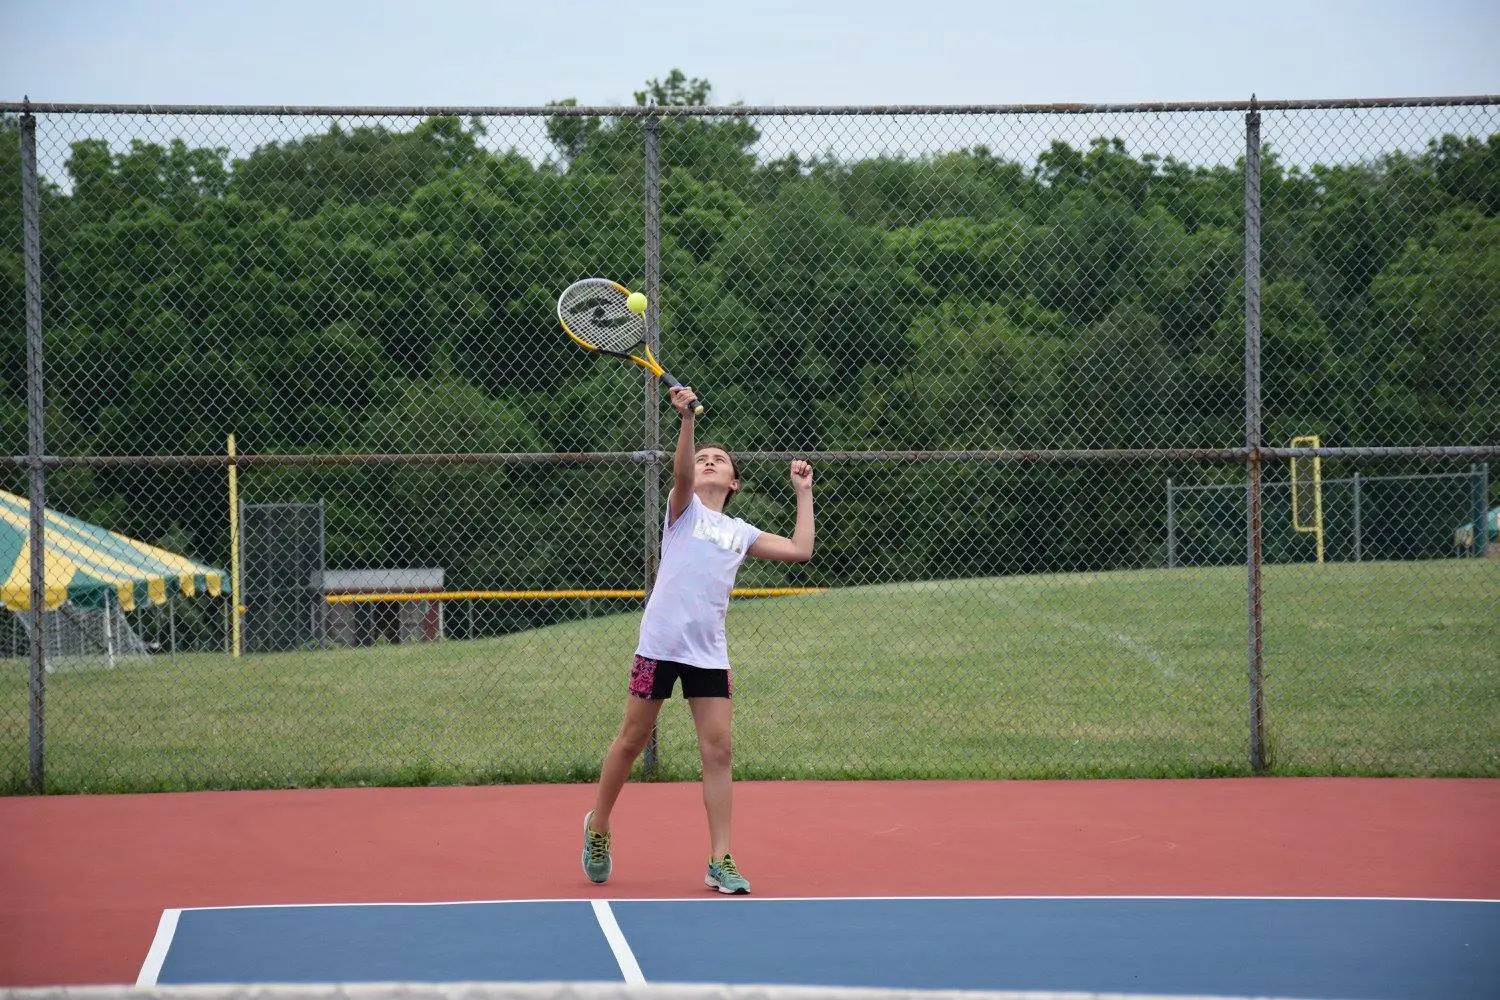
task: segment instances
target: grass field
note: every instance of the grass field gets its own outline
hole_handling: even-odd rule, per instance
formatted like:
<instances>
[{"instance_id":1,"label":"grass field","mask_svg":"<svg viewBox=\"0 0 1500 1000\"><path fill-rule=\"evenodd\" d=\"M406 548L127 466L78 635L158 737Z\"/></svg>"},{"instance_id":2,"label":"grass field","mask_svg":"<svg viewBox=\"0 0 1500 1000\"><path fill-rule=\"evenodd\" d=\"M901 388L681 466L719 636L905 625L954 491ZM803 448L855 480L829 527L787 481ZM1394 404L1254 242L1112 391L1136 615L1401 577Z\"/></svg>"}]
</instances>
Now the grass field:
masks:
<instances>
[{"instance_id":1,"label":"grass field","mask_svg":"<svg viewBox=\"0 0 1500 1000\"><path fill-rule=\"evenodd\" d=\"M1245 570L1235 567L1038 576L888 585L737 603L729 617L736 700L736 774L742 778L817 778L1207 776L1251 773ZM592 780L619 719L639 615L632 612L484 640L230 658L218 653L160 657L109 670L48 675L45 758L49 792ZM1265 716L1270 770L1280 774L1500 775L1500 560L1267 567L1264 579ZM0 665L0 792L23 792L27 773L26 663ZM696 750L685 705L676 700L663 710L658 778L696 778Z\"/></svg>"}]
</instances>

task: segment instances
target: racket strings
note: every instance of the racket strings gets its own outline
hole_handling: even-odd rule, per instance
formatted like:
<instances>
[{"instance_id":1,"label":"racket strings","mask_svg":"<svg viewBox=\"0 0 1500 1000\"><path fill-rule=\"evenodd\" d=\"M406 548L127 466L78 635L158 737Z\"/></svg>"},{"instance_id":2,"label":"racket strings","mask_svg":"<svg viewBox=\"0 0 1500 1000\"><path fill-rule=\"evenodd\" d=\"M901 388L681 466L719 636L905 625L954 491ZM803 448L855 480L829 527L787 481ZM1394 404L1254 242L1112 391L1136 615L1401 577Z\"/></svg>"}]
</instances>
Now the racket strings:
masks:
<instances>
[{"instance_id":1,"label":"racket strings","mask_svg":"<svg viewBox=\"0 0 1500 1000\"><path fill-rule=\"evenodd\" d=\"M559 305L559 312L567 326L576 337L601 350L624 353L644 340L644 320L626 307L626 298L610 286L586 286L565 296Z\"/></svg>"}]
</instances>

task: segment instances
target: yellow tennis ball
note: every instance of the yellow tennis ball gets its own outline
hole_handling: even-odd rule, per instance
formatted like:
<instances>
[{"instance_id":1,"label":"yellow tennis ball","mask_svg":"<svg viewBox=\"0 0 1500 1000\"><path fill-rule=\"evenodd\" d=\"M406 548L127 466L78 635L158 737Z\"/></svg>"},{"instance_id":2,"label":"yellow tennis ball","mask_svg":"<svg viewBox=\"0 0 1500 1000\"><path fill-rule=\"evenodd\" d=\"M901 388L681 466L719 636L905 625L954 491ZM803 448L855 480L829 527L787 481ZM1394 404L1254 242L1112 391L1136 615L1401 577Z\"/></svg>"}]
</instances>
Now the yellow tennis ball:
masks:
<instances>
[{"instance_id":1,"label":"yellow tennis ball","mask_svg":"<svg viewBox=\"0 0 1500 1000\"><path fill-rule=\"evenodd\" d=\"M635 314L643 314L647 311L648 301L645 295L640 292L633 292L628 296L626 304L628 309Z\"/></svg>"}]
</instances>

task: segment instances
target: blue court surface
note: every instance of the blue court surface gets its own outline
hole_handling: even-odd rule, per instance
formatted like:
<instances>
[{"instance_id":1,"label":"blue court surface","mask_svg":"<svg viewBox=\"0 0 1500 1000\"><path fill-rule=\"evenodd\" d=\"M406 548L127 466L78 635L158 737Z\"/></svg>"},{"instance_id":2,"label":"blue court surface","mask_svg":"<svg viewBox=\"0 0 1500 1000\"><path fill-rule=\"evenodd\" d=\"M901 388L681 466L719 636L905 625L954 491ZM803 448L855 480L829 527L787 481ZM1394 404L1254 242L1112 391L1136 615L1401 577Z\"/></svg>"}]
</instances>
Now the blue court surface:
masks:
<instances>
[{"instance_id":1,"label":"blue court surface","mask_svg":"<svg viewBox=\"0 0 1500 1000\"><path fill-rule=\"evenodd\" d=\"M549 981L639 983L793 984L810 986L1138 993L1307 998L1500 998L1500 902L1475 900L1126 897L1051 897L782 899L708 896L698 900L529 901L240 907L166 910L137 984Z\"/></svg>"}]
</instances>

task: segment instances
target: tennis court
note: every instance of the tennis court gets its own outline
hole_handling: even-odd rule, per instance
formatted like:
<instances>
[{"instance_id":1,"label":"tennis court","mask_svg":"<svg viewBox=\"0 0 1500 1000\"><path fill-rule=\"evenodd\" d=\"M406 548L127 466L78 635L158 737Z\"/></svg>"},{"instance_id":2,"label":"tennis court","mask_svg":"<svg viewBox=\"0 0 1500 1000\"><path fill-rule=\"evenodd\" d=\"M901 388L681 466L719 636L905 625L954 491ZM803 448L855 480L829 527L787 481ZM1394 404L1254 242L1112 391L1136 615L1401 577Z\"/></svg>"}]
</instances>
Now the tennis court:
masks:
<instances>
[{"instance_id":1,"label":"tennis court","mask_svg":"<svg viewBox=\"0 0 1500 1000\"><path fill-rule=\"evenodd\" d=\"M0 968L5 986L110 984L171 987L193 984L558 983L792 985L811 987L1301 997L1485 997L1500 988L1500 783L1481 780L1286 779L1176 781L743 783L738 787L736 852L756 887L752 897L720 897L701 886L701 808L694 783L634 784L616 811L615 877L596 888L578 872L578 825L589 791L575 786L284 791L7 799L0 802L0 880L13 889L0 904Z\"/></svg>"},{"instance_id":2,"label":"tennis court","mask_svg":"<svg viewBox=\"0 0 1500 1000\"><path fill-rule=\"evenodd\" d=\"M951 990L1028 990L1205 995L1411 997L1487 997L1500 978L1500 907L1491 902L1372 899L1066 897L1040 898L746 899L727 906L714 900L544 901L202 909L168 912L143 970L140 985L397 982L536 982L713 983Z\"/></svg>"}]
</instances>

